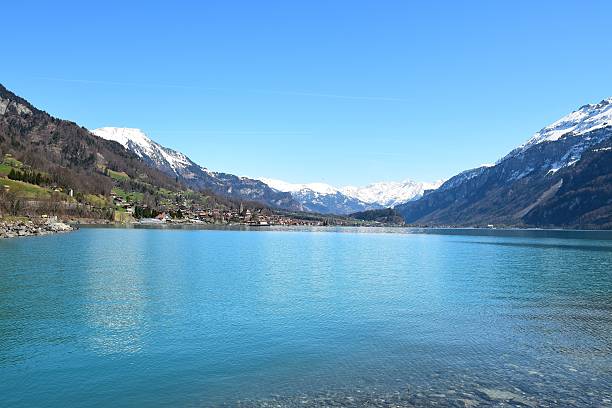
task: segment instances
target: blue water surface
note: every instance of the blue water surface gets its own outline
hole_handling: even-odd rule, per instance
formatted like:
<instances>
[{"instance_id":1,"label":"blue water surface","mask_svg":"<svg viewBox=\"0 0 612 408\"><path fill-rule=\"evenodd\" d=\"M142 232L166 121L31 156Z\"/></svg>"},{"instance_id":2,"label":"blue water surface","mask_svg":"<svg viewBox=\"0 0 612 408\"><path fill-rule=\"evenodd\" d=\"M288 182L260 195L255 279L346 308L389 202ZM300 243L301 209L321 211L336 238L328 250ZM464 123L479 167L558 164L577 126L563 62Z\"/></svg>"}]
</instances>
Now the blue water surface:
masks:
<instances>
[{"instance_id":1,"label":"blue water surface","mask_svg":"<svg viewBox=\"0 0 612 408\"><path fill-rule=\"evenodd\" d=\"M523 397L526 402L548 406L609 406L612 393L612 234L603 232L362 229L267 230L245 231L184 229L84 228L71 234L0 240L0 405L10 407L146 407L231 405L283 396L329 394L410 392L426 401L444 397L496 402L483 389L503 390Z\"/></svg>"}]
</instances>

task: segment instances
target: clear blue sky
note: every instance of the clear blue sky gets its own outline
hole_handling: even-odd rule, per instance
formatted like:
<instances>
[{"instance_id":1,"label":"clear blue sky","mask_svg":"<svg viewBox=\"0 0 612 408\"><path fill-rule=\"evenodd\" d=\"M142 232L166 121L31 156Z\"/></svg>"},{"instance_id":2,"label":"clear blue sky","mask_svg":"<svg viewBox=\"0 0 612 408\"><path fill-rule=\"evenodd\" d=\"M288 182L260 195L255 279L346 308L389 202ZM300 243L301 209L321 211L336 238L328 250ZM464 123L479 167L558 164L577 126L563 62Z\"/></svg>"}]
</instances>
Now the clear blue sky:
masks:
<instances>
[{"instance_id":1,"label":"clear blue sky","mask_svg":"<svg viewBox=\"0 0 612 408\"><path fill-rule=\"evenodd\" d=\"M2 34L0 83L49 112L91 128L103 126L140 127L162 144L182 151L209 168L243 175L272 177L294 182L323 181L338 185L410 178L423 181L449 177L458 172L499 158L543 126L583 104L612 96L612 1L483 1L479 2L341 1L309 1L130 2L5 2L2 6Z\"/></svg>"}]
</instances>

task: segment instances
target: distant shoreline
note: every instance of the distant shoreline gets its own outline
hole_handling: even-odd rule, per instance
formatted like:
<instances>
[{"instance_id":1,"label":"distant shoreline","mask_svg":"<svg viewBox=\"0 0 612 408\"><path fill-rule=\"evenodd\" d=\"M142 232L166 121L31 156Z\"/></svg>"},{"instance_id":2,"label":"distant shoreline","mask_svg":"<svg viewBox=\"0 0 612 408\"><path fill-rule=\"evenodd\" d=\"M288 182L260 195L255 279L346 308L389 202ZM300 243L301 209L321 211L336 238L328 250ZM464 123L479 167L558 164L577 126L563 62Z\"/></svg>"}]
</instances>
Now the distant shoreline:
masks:
<instances>
[{"instance_id":1,"label":"distant shoreline","mask_svg":"<svg viewBox=\"0 0 612 408\"><path fill-rule=\"evenodd\" d=\"M522 236L572 238L581 239L580 235L589 234L589 238L593 239L612 240L612 230L565 229L561 228L548 229L538 228L519 228L515 227L501 228L457 227L425 227L403 226L264 226L252 226L237 224L233 225L215 224L72 224L80 228L88 229L92 228L111 229L187 230L198 231L229 231L260 232L317 232L346 233L409 234L456 235L479 236ZM568 237L568 235L575 235L575 237Z\"/></svg>"},{"instance_id":2,"label":"distant shoreline","mask_svg":"<svg viewBox=\"0 0 612 408\"><path fill-rule=\"evenodd\" d=\"M612 230L596 229L513 227L496 227L436 226L382 225L275 225L221 224L195 223L115 223L102 220L89 219L60 221L56 219L33 219L25 217L16 217L5 219L0 219L0 239L33 236L39 236L72 231L82 228L173 230L245 231L268 232L321 232L354 233L423 234L444 235L495 236L526 236L560 238L584 238L580 235L588 234L590 239L612 240Z\"/></svg>"}]
</instances>

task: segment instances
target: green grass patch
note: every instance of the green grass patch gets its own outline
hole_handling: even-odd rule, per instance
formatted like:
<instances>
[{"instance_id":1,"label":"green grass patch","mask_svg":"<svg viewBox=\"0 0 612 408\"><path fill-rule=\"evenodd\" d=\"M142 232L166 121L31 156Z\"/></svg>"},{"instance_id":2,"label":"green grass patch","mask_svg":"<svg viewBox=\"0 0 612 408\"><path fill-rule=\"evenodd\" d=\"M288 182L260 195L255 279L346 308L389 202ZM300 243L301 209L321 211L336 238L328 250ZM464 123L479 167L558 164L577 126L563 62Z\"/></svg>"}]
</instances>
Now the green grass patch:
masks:
<instances>
[{"instance_id":1,"label":"green grass patch","mask_svg":"<svg viewBox=\"0 0 612 408\"><path fill-rule=\"evenodd\" d=\"M139 192L132 192L128 194L128 201L133 202L138 202L138 203L142 202L144 198L144 194Z\"/></svg>"},{"instance_id":2,"label":"green grass patch","mask_svg":"<svg viewBox=\"0 0 612 408\"><path fill-rule=\"evenodd\" d=\"M144 197L144 194L139 192L131 192L129 193L118 187L114 187L112 190L112 193L120 197L129 202L133 202L138 203L142 202Z\"/></svg>"},{"instance_id":3,"label":"green grass patch","mask_svg":"<svg viewBox=\"0 0 612 408\"><path fill-rule=\"evenodd\" d=\"M85 202L86 202L91 205L98 208L103 208L107 207L108 203L107 199L105 197L97 195L89 194L85 194L83 198Z\"/></svg>"},{"instance_id":4,"label":"green grass patch","mask_svg":"<svg viewBox=\"0 0 612 408\"><path fill-rule=\"evenodd\" d=\"M119 196L123 198L126 198L127 194L124 190L118 187L113 187L111 191L113 195Z\"/></svg>"},{"instance_id":5,"label":"green grass patch","mask_svg":"<svg viewBox=\"0 0 612 408\"><path fill-rule=\"evenodd\" d=\"M124 181L129 179L130 177L124 172L119 172L108 169L108 173L111 178L118 181Z\"/></svg>"},{"instance_id":6,"label":"green grass patch","mask_svg":"<svg viewBox=\"0 0 612 408\"><path fill-rule=\"evenodd\" d=\"M6 155L0 162L0 175L1 175L5 176L9 174L12 169L19 170L23 168L23 163L15 159L9 155Z\"/></svg>"},{"instance_id":7,"label":"green grass patch","mask_svg":"<svg viewBox=\"0 0 612 408\"><path fill-rule=\"evenodd\" d=\"M14 192L21 197L26 198L48 198L51 196L51 192L47 189L39 186L27 183L21 181L6 179L0 179L0 187L8 186L10 191Z\"/></svg>"},{"instance_id":8,"label":"green grass patch","mask_svg":"<svg viewBox=\"0 0 612 408\"><path fill-rule=\"evenodd\" d=\"M2 215L0 215L0 221L9 222L26 222L30 220L28 217L22 216Z\"/></svg>"},{"instance_id":9,"label":"green grass patch","mask_svg":"<svg viewBox=\"0 0 612 408\"><path fill-rule=\"evenodd\" d=\"M13 168L12 166L3 163L1 164L0 165L0 175L4 176L8 175Z\"/></svg>"},{"instance_id":10,"label":"green grass patch","mask_svg":"<svg viewBox=\"0 0 612 408\"><path fill-rule=\"evenodd\" d=\"M5 156L2 163L3 164L19 169L23 167L23 163L18 160L15 159L9 155L5 155Z\"/></svg>"},{"instance_id":11,"label":"green grass patch","mask_svg":"<svg viewBox=\"0 0 612 408\"><path fill-rule=\"evenodd\" d=\"M164 188L159 188L158 191L161 195L167 196L167 197L176 195L176 193L172 191L168 190Z\"/></svg>"}]
</instances>

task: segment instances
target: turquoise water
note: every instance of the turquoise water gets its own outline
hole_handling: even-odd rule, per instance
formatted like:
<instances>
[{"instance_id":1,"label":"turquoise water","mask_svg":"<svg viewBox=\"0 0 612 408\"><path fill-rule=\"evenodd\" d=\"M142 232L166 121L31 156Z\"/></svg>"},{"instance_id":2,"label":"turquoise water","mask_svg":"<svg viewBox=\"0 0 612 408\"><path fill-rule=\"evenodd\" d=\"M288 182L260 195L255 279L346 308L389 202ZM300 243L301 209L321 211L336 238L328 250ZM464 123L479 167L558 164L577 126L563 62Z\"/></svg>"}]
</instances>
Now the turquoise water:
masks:
<instances>
[{"instance_id":1,"label":"turquoise water","mask_svg":"<svg viewBox=\"0 0 612 408\"><path fill-rule=\"evenodd\" d=\"M85 228L70 234L0 241L0 405L9 407L188 406L232 405L256 406L272 402L287 406L364 405L366 400L409 405L441 404L461 407L462 400L494 405L502 400L487 389L509 392L521 403L548 406L609 406L612 395L612 241L611 233L520 231L454 231L376 230L248 231Z\"/></svg>"}]
</instances>

